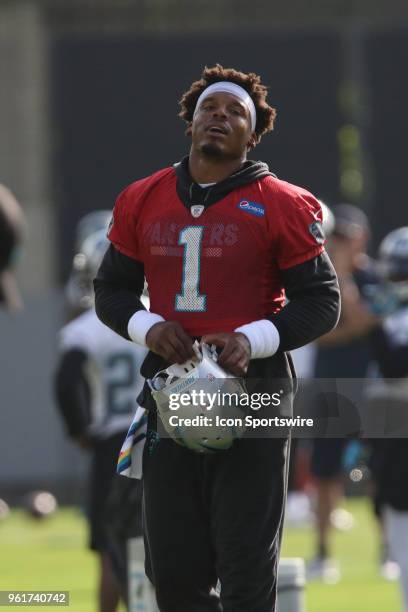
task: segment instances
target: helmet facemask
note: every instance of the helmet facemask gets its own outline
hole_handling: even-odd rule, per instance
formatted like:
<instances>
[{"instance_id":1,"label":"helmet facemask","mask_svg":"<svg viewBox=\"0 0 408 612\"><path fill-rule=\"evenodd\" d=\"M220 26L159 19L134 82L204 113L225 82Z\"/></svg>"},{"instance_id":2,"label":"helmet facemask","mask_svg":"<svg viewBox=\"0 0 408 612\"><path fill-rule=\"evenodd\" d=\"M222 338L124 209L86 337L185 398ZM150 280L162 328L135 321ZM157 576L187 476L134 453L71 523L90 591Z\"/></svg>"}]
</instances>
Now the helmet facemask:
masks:
<instances>
[{"instance_id":1,"label":"helmet facemask","mask_svg":"<svg viewBox=\"0 0 408 612\"><path fill-rule=\"evenodd\" d=\"M229 449L236 438L241 437L245 430L245 417L248 412L248 406L242 406L240 400L246 392L245 383L224 370L218 365L216 349L203 343L194 342L195 357L181 365L176 364L157 373L148 383L157 406L161 422L168 436L183 446L200 453L211 453Z\"/></svg>"}]
</instances>

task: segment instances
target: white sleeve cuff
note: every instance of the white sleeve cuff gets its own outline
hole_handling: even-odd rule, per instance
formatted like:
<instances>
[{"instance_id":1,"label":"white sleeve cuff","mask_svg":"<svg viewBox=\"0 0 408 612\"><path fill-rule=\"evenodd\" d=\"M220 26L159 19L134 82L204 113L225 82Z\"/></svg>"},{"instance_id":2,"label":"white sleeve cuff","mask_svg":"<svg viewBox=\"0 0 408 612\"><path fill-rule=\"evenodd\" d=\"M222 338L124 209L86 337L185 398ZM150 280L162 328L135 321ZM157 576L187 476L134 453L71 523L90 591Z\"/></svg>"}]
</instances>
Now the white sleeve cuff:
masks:
<instances>
[{"instance_id":1,"label":"white sleeve cuff","mask_svg":"<svg viewBox=\"0 0 408 612\"><path fill-rule=\"evenodd\" d=\"M163 322L166 320L159 315L145 310L139 310L133 314L129 320L127 328L128 334L132 341L142 346L146 347L146 336L151 327L158 322Z\"/></svg>"},{"instance_id":2,"label":"white sleeve cuff","mask_svg":"<svg viewBox=\"0 0 408 612\"><path fill-rule=\"evenodd\" d=\"M273 323L265 318L239 327L235 329L235 332L243 333L249 340L251 347L251 359L264 358L274 355L279 348L280 340L279 332Z\"/></svg>"}]
</instances>

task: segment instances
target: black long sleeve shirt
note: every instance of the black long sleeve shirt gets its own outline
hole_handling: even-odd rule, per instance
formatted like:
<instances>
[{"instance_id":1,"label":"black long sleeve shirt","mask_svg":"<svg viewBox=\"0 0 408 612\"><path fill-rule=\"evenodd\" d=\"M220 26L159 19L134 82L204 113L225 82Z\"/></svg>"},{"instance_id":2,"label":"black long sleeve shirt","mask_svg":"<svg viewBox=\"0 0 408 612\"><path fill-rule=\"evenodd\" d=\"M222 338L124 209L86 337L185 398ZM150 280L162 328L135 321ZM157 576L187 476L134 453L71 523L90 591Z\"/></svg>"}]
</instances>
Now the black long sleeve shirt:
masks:
<instances>
[{"instance_id":1,"label":"black long sleeve shirt","mask_svg":"<svg viewBox=\"0 0 408 612\"><path fill-rule=\"evenodd\" d=\"M279 351L289 351L304 345L327 333L336 325L339 314L340 294L336 275L333 267L326 253L320 255L303 263L282 271L282 280L289 302L279 313L268 317L278 329L280 340ZM144 284L144 268L142 263L124 255L110 245L94 282L97 315L103 322L125 338L129 339L127 328L129 320L134 313L145 308L140 299Z\"/></svg>"}]
</instances>

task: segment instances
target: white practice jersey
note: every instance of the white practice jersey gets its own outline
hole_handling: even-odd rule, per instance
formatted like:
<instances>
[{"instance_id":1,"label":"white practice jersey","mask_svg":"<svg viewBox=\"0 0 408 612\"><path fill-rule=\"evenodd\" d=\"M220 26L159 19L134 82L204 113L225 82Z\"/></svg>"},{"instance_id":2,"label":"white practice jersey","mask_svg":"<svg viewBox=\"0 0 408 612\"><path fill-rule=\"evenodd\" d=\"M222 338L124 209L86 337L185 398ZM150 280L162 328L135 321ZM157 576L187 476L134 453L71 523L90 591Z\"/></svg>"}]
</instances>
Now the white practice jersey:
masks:
<instances>
[{"instance_id":1,"label":"white practice jersey","mask_svg":"<svg viewBox=\"0 0 408 612\"><path fill-rule=\"evenodd\" d=\"M386 318L383 324L383 328L387 336L392 347L408 346L408 307L404 307Z\"/></svg>"},{"instance_id":2,"label":"white practice jersey","mask_svg":"<svg viewBox=\"0 0 408 612\"><path fill-rule=\"evenodd\" d=\"M79 316L60 330L59 336L61 353L78 348L88 356L86 374L91 394L91 422L89 433L104 438L128 429L137 406L136 399L143 386L144 380L140 374L140 368L148 350L134 343L123 338L101 322L92 308Z\"/></svg>"},{"instance_id":3,"label":"white practice jersey","mask_svg":"<svg viewBox=\"0 0 408 612\"><path fill-rule=\"evenodd\" d=\"M307 380L314 377L316 359L317 349L317 345L314 341L290 352L294 363L296 373L298 379L303 379Z\"/></svg>"}]
</instances>

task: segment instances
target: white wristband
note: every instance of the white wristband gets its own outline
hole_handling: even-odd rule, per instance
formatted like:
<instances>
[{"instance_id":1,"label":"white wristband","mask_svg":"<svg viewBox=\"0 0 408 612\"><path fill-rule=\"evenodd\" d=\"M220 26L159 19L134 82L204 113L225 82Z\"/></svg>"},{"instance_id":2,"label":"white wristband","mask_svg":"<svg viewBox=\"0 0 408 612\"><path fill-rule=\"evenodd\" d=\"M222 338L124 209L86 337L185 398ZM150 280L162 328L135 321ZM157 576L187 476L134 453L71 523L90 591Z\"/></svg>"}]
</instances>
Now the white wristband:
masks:
<instances>
[{"instance_id":1,"label":"white wristband","mask_svg":"<svg viewBox=\"0 0 408 612\"><path fill-rule=\"evenodd\" d=\"M235 329L235 332L243 333L249 340L251 347L251 359L263 358L271 356L275 354L279 347L280 341L279 332L273 323L265 318L239 327Z\"/></svg>"},{"instance_id":2,"label":"white wristband","mask_svg":"<svg viewBox=\"0 0 408 612\"><path fill-rule=\"evenodd\" d=\"M166 320L159 315L145 310L139 310L133 314L129 320L127 328L128 334L132 341L142 346L146 347L146 335L152 326L159 322L163 322Z\"/></svg>"}]
</instances>

